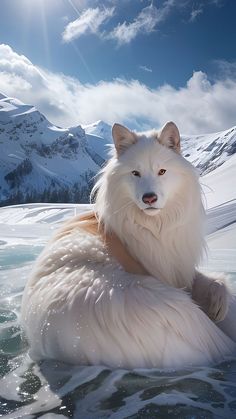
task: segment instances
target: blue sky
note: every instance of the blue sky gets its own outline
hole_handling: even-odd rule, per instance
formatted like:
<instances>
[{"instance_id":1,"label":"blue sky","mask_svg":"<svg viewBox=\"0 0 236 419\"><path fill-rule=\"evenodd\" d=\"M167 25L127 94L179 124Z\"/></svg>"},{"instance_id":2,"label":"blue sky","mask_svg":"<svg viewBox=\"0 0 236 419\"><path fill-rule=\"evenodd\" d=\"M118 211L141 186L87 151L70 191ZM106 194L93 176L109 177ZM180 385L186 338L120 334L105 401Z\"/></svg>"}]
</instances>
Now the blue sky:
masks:
<instances>
[{"instance_id":1,"label":"blue sky","mask_svg":"<svg viewBox=\"0 0 236 419\"><path fill-rule=\"evenodd\" d=\"M103 119L110 123L116 120L137 128L143 129L161 125L167 119L175 119L183 131L206 132L223 129L236 124L235 100L232 96L236 77L236 28L235 24L236 4L235 0L152 0L108 0L104 1L88 0L1 0L0 28L0 89L5 93L34 104L54 122L63 125L89 123L96 119ZM222 106L221 99L227 102Z\"/></svg>"}]
</instances>

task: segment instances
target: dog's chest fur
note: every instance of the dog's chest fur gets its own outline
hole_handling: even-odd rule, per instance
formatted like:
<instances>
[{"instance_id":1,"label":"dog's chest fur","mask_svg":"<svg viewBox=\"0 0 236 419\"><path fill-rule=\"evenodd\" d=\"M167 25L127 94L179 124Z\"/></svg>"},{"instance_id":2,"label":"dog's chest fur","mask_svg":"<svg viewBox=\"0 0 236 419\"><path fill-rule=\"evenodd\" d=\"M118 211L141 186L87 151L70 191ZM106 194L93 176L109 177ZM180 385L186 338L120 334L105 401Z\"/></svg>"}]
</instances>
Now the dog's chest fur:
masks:
<instances>
[{"instance_id":1,"label":"dog's chest fur","mask_svg":"<svg viewBox=\"0 0 236 419\"><path fill-rule=\"evenodd\" d=\"M173 286L180 288L184 287L191 288L196 266L199 262L202 245L199 240L194 240L194 232L192 228L189 232L189 227L183 226L165 230L158 232L153 219L153 228L142 226L125 216L122 225L119 226L119 231L115 228L116 234L118 234L128 251L136 260L140 261L149 274L156 278Z\"/></svg>"}]
</instances>

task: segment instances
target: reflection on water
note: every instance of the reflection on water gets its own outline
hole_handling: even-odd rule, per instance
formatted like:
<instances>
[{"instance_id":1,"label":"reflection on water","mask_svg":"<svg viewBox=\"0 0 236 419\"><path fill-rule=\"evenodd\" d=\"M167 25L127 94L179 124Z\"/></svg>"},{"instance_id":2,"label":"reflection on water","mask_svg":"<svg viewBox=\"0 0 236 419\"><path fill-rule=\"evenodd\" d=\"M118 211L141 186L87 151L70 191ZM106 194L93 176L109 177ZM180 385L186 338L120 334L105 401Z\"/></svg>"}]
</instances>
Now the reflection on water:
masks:
<instances>
[{"instance_id":1,"label":"reflection on water","mask_svg":"<svg viewBox=\"0 0 236 419\"><path fill-rule=\"evenodd\" d=\"M6 243L2 243L0 279L0 416L15 418L23 417L36 418L40 417L49 418L65 417L86 418L174 418L236 418L236 360L231 360L210 368L195 368L178 371L160 371L155 369L145 370L112 370L101 366L79 367L53 361L44 361L38 364L33 363L27 354L28 346L19 326L19 314L22 292L33 260L42 248L42 244L34 246L18 245L10 246Z\"/></svg>"}]
</instances>

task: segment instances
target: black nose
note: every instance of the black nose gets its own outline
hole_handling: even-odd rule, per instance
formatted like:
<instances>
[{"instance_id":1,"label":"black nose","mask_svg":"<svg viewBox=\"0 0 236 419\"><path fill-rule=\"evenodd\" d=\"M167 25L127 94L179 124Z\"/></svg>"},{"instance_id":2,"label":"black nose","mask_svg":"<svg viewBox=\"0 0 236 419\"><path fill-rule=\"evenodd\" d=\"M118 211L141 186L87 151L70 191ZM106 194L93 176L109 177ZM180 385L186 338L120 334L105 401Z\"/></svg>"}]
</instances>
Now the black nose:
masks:
<instances>
[{"instance_id":1,"label":"black nose","mask_svg":"<svg viewBox=\"0 0 236 419\"><path fill-rule=\"evenodd\" d=\"M151 193L147 193L143 195L142 200L145 204L149 204L150 205L156 202L157 200L158 199L156 194L152 192Z\"/></svg>"}]
</instances>

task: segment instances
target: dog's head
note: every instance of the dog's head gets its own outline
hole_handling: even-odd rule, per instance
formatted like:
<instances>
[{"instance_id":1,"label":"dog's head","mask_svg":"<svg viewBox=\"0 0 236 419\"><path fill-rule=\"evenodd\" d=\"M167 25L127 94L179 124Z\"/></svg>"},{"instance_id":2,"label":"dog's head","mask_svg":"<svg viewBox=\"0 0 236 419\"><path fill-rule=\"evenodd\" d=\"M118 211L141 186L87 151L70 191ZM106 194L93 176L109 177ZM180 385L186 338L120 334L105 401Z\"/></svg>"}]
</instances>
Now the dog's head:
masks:
<instances>
[{"instance_id":1,"label":"dog's head","mask_svg":"<svg viewBox=\"0 0 236 419\"><path fill-rule=\"evenodd\" d=\"M166 204L170 197L173 197L180 187L183 176L188 170L189 163L180 155L180 137L178 127L172 122L168 122L160 132L154 131L147 133L136 133L119 124L113 126L112 133L116 151L116 169L119 173L119 181L122 183L124 192L129 198L133 202L143 211L149 215L156 215Z\"/></svg>"}]
</instances>

